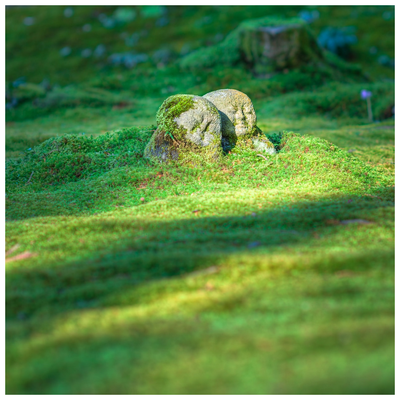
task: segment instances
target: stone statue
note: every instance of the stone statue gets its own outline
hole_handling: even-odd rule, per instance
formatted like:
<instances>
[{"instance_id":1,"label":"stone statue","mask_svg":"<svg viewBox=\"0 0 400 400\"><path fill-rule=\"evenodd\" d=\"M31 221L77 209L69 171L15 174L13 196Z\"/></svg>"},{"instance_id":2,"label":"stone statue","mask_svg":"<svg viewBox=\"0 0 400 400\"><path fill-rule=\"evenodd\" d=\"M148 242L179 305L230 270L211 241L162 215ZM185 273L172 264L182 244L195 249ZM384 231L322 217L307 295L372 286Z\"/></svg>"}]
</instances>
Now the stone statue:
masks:
<instances>
[{"instance_id":1,"label":"stone statue","mask_svg":"<svg viewBox=\"0 0 400 400\"><path fill-rule=\"evenodd\" d=\"M222 153L221 142L221 118L219 112L213 104L203 97L192 95L182 94L171 96L164 101L157 113L157 128L152 137L145 150L145 157L150 158L156 158L162 161L166 161L170 159L182 159L189 152L193 152L201 154L205 157L217 158Z\"/></svg>"},{"instance_id":2,"label":"stone statue","mask_svg":"<svg viewBox=\"0 0 400 400\"><path fill-rule=\"evenodd\" d=\"M221 115L222 129L222 146L224 151L228 151L237 145L239 139L239 143L250 138L254 148L259 151L263 151L270 154L274 154L275 150L273 145L262 133L260 129L256 126L257 120L254 108L250 99L246 94L234 89L222 89L205 94L203 97L215 105Z\"/></svg>"}]
</instances>

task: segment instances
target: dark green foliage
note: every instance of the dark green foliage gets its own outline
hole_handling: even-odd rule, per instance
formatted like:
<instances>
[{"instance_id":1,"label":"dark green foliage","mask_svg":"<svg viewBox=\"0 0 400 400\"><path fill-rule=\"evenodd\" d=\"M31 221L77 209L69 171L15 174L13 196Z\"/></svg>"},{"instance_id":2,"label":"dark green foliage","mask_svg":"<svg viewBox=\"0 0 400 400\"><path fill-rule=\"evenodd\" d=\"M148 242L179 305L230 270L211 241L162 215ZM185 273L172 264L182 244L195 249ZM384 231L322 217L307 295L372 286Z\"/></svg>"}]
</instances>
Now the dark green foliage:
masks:
<instances>
[{"instance_id":1,"label":"dark green foliage","mask_svg":"<svg viewBox=\"0 0 400 400\"><path fill-rule=\"evenodd\" d=\"M331 52L334 53L343 58L348 58L351 54L351 46L357 42L357 38L355 34L355 28L353 27L336 28L332 27L327 27L319 34L318 39L318 43L321 47L326 49Z\"/></svg>"},{"instance_id":2,"label":"dark green foliage","mask_svg":"<svg viewBox=\"0 0 400 400\"><path fill-rule=\"evenodd\" d=\"M52 112L63 108L86 107L101 107L122 104L127 105L133 102L131 99L124 98L123 96L106 91L98 88L85 85L79 86L72 85L62 88L56 87L46 93L44 90L42 92L36 91L32 91L29 98L24 98L25 102L20 109L12 109L8 111L7 119L19 121L20 120L33 118L48 114Z\"/></svg>"},{"instance_id":3,"label":"dark green foliage","mask_svg":"<svg viewBox=\"0 0 400 400\"><path fill-rule=\"evenodd\" d=\"M216 34L226 36L245 20L274 15L284 18L292 18L305 8L317 9L321 17L309 26L317 35L334 21L338 21L338 26L356 26L359 40L353 49L355 57L362 62L363 68L377 78L386 74L393 75L394 71L379 64L377 60L382 52L394 58L394 17L388 20L381 17L385 13L393 13L393 6L314 7L294 6L263 6L251 7L245 6L165 7L171 24L161 27L155 25L156 20L143 18L138 7L133 7L136 11L136 19L126 25L108 29L99 22L98 15L104 14L110 17L116 12L117 6L73 7L75 13L71 19L63 16L64 7L48 6L34 8L12 7L6 8L6 18L7 40L6 46L7 64L7 81L12 82L22 76L26 77L27 82L40 83L45 76L53 84L65 85L78 82L82 83L101 73L106 80L111 70L124 73L124 69L111 67L106 58L111 54L131 50L119 36L125 31L128 35L147 30L148 36L139 40L135 47L138 53L151 54L160 48L160 43L169 43L172 50L179 52L184 45L193 50L213 43ZM81 58L81 51L86 48L94 50L98 44L103 44L108 51L103 58ZM24 26L22 22L28 14L36 19L33 26ZM62 57L59 52L65 46L69 46L72 51L68 57ZM379 44L380 52L376 55L369 54L370 47ZM82 32L82 26L87 23L91 24L92 30L88 32ZM209 19L206 25L196 24L204 18ZM40 68L32 67L40 63ZM135 72L135 68L125 72Z\"/></svg>"},{"instance_id":4,"label":"dark green foliage","mask_svg":"<svg viewBox=\"0 0 400 400\"><path fill-rule=\"evenodd\" d=\"M238 31L236 30L226 36L223 42L214 46L198 50L188 55L178 62L182 69L197 70L209 68L216 66L233 66L240 62L240 57Z\"/></svg>"},{"instance_id":5,"label":"dark green foliage","mask_svg":"<svg viewBox=\"0 0 400 400\"><path fill-rule=\"evenodd\" d=\"M283 132L278 132L280 133L270 133L266 135L267 137L274 146L277 152L278 151L281 149L281 143L283 144L282 142Z\"/></svg>"},{"instance_id":6,"label":"dark green foliage","mask_svg":"<svg viewBox=\"0 0 400 400\"><path fill-rule=\"evenodd\" d=\"M58 108L80 106L97 107L117 104L121 102L121 98L106 91L91 87L67 87L63 88L57 88L51 91L42 99L38 99L33 103L37 107L46 109L47 112L54 108Z\"/></svg>"},{"instance_id":7,"label":"dark green foliage","mask_svg":"<svg viewBox=\"0 0 400 400\"><path fill-rule=\"evenodd\" d=\"M46 90L42 86L30 83L23 83L14 88L12 84L7 84L7 90L6 97L9 101L14 98L20 103L21 103L38 98L43 98L46 94Z\"/></svg>"}]
</instances>

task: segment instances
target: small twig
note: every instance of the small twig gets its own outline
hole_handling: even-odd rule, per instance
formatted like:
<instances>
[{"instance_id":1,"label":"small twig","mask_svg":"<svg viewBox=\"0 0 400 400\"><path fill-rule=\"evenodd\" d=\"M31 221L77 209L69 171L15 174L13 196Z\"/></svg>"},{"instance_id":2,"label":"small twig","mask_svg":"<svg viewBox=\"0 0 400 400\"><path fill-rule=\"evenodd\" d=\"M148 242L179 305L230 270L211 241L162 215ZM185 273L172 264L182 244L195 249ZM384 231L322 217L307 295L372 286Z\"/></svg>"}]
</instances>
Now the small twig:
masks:
<instances>
[{"instance_id":1,"label":"small twig","mask_svg":"<svg viewBox=\"0 0 400 400\"><path fill-rule=\"evenodd\" d=\"M219 270L219 268L215 266L212 266L203 270L196 271L189 273L185 274L185 276L190 277L196 277L201 275L205 275L217 273Z\"/></svg>"},{"instance_id":2,"label":"small twig","mask_svg":"<svg viewBox=\"0 0 400 400\"><path fill-rule=\"evenodd\" d=\"M5 259L5 261L6 263L12 261L21 260L37 256L37 254L35 253L30 253L29 251L25 251L25 252L19 254L15 256L8 258Z\"/></svg>"},{"instance_id":3,"label":"small twig","mask_svg":"<svg viewBox=\"0 0 400 400\"><path fill-rule=\"evenodd\" d=\"M10 255L12 253L20 247L20 246L21 245L17 244L13 246L6 252L6 256Z\"/></svg>"},{"instance_id":4,"label":"small twig","mask_svg":"<svg viewBox=\"0 0 400 400\"><path fill-rule=\"evenodd\" d=\"M166 133L170 136L172 140L176 142L176 141L171 132L167 131Z\"/></svg>"},{"instance_id":5,"label":"small twig","mask_svg":"<svg viewBox=\"0 0 400 400\"><path fill-rule=\"evenodd\" d=\"M29 183L34 173L34 172L33 170L27 182L26 181L26 185Z\"/></svg>"},{"instance_id":6,"label":"small twig","mask_svg":"<svg viewBox=\"0 0 400 400\"><path fill-rule=\"evenodd\" d=\"M373 122L373 117L371 103L370 97L369 97L366 99L367 101L368 117L371 122Z\"/></svg>"},{"instance_id":7,"label":"small twig","mask_svg":"<svg viewBox=\"0 0 400 400\"><path fill-rule=\"evenodd\" d=\"M263 158L267 161L269 160L263 155L259 154L256 155L259 156Z\"/></svg>"}]
</instances>

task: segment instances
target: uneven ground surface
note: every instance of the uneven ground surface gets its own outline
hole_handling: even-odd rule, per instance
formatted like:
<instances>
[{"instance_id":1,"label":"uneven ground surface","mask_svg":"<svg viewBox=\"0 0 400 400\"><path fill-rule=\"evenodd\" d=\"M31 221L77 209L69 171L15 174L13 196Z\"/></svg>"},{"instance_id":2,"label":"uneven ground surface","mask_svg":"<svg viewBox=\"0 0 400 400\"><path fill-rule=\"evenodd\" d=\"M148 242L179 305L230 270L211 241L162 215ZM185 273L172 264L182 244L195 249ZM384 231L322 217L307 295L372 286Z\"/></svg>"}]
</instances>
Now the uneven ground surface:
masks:
<instances>
[{"instance_id":1,"label":"uneven ground surface","mask_svg":"<svg viewBox=\"0 0 400 400\"><path fill-rule=\"evenodd\" d=\"M336 26L355 26L358 39L347 62L359 63L365 76L354 80L303 71L287 71L268 77L257 77L240 65L204 71L180 71L174 62L182 57L182 47L194 49L217 42L242 20L271 14L291 17L316 8L286 7L181 7L159 10L135 7L135 20L106 29L99 21L99 14L115 15L116 7L73 7L73 16L64 17L65 7L16 7L7 9L7 83L20 103L7 111L6 280L7 393L86 394L147 394L394 393L394 166L393 69L377 62L378 55L394 56L394 9L390 7L318 7L320 17L309 25L317 34L334 19ZM221 88L235 88L246 93L253 99L259 126L279 148L278 155L261 158L251 151L233 151L216 164L194 158L192 165L155 165L141 157L154 128L156 111L166 97L178 93L202 94ZM111 65L107 61L112 54L132 50L126 38L145 29L133 50L150 55L149 60L132 68ZM108 54L102 58L80 57L82 50L104 44ZM359 97L361 89L370 90L375 123L368 121L366 102ZM33 86L24 99L13 83L22 76ZM171 58L162 62L153 56L163 38ZM46 78L50 83L47 92L39 93L38 85ZM58 50L70 45L72 53L63 58ZM26 17L34 18L34 24L23 25Z\"/></svg>"}]
</instances>

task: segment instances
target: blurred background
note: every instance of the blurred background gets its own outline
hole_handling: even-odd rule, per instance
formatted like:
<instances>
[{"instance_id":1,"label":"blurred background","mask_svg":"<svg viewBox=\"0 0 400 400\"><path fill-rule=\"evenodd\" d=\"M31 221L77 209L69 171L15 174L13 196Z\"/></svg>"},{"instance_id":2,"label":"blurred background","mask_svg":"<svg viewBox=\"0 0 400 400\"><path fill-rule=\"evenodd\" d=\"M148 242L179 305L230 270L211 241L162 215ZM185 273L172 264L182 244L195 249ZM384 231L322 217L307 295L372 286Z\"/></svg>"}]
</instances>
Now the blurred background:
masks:
<instances>
[{"instance_id":1,"label":"blurred background","mask_svg":"<svg viewBox=\"0 0 400 400\"><path fill-rule=\"evenodd\" d=\"M360 63L372 79L390 79L394 77L394 6L315 7L311 6L136 6L129 7L99 6L38 6L34 7L6 6L6 79L11 82L25 81L45 85L65 85L90 79L94 74L154 67L162 67L203 46L209 46L222 41L231 30L244 20L269 15L289 17L299 17L309 23L316 35L321 46L349 61Z\"/></svg>"}]
</instances>

